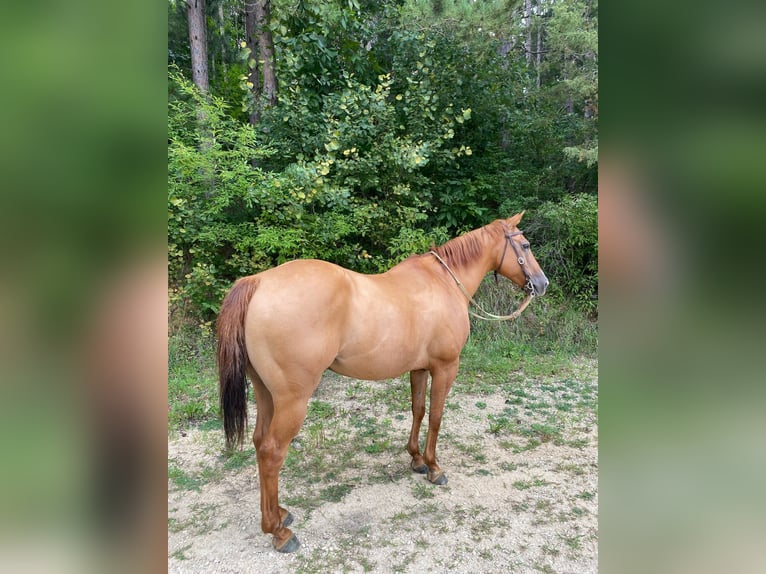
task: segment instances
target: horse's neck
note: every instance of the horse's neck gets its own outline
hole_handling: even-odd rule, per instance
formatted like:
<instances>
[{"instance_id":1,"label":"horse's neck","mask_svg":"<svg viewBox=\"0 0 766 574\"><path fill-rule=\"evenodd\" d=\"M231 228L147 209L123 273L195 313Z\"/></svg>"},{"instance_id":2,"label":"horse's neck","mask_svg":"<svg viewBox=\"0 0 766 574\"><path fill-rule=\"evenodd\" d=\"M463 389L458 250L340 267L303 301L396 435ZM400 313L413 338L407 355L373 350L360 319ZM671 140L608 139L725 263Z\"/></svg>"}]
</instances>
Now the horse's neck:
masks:
<instances>
[{"instance_id":1,"label":"horse's neck","mask_svg":"<svg viewBox=\"0 0 766 574\"><path fill-rule=\"evenodd\" d=\"M458 269L453 270L471 297L475 294L487 273L493 269L488 257L482 257L484 258L475 260L468 264L461 265Z\"/></svg>"},{"instance_id":2,"label":"horse's neck","mask_svg":"<svg viewBox=\"0 0 766 574\"><path fill-rule=\"evenodd\" d=\"M480 239L484 245L480 256L468 262L463 263L453 268L453 271L472 298L487 273L497 267L495 250L493 246L493 242L486 233L482 233ZM481 232L481 230L477 230L473 233Z\"/></svg>"}]
</instances>

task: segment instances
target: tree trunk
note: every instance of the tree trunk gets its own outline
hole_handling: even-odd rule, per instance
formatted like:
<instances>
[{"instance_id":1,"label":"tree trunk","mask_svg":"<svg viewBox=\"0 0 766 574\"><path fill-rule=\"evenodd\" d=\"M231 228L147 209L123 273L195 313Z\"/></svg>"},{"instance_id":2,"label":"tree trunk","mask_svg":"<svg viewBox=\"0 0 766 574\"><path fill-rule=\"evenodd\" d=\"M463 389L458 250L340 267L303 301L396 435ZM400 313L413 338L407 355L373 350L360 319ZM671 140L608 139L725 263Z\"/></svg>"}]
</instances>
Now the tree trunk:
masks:
<instances>
[{"instance_id":1,"label":"tree trunk","mask_svg":"<svg viewBox=\"0 0 766 574\"><path fill-rule=\"evenodd\" d=\"M537 74L536 85L538 89L541 87L541 66L542 62L543 40L543 29L542 22L540 22L537 28L537 43L536 64Z\"/></svg>"},{"instance_id":2,"label":"tree trunk","mask_svg":"<svg viewBox=\"0 0 766 574\"><path fill-rule=\"evenodd\" d=\"M203 94L207 94L209 89L207 51L206 17L205 0L187 0L187 9L192 70L192 78L194 83Z\"/></svg>"},{"instance_id":3,"label":"tree trunk","mask_svg":"<svg viewBox=\"0 0 766 574\"><path fill-rule=\"evenodd\" d=\"M526 53L526 58L528 65L531 65L532 61L532 0L525 0L525 12L527 28Z\"/></svg>"},{"instance_id":4,"label":"tree trunk","mask_svg":"<svg viewBox=\"0 0 766 574\"><path fill-rule=\"evenodd\" d=\"M260 117L262 101L262 95L266 98L267 105L272 106L277 103L277 82L274 67L274 52L272 35L269 28L270 18L270 0L245 0L246 43L251 53L249 64L249 80L252 84L252 91L254 102L249 118L250 123L254 126L258 124Z\"/></svg>"},{"instance_id":5,"label":"tree trunk","mask_svg":"<svg viewBox=\"0 0 766 574\"><path fill-rule=\"evenodd\" d=\"M257 23L254 0L245 1L245 14L246 44L250 51L250 55L248 59L249 81L252 84L251 91L253 98L253 104L249 116L249 121L251 125L255 126L259 123L260 117L260 106L261 88L259 60L259 45L257 31Z\"/></svg>"},{"instance_id":6,"label":"tree trunk","mask_svg":"<svg viewBox=\"0 0 766 574\"><path fill-rule=\"evenodd\" d=\"M255 9L256 29L260 51L260 58L262 67L263 79L263 93L266 97L269 105L274 106L277 101L277 81L274 68L274 56L273 39L271 31L269 27L270 21L270 0L255 0Z\"/></svg>"}]
</instances>

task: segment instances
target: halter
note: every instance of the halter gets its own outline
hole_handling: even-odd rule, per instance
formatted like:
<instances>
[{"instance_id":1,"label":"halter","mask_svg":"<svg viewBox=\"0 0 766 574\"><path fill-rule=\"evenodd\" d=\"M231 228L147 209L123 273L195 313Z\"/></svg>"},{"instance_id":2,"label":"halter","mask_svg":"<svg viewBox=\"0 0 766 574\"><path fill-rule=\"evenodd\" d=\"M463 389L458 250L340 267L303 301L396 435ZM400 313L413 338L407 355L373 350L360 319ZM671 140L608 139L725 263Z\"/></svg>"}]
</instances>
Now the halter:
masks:
<instances>
[{"instance_id":1,"label":"halter","mask_svg":"<svg viewBox=\"0 0 766 574\"><path fill-rule=\"evenodd\" d=\"M536 295L536 292L526 265L526 261L519 251L512 239L513 236L522 234L522 231L508 232L507 228L503 224L505 240L504 246L499 265L494 271L495 279L497 282L497 272L502 266L507 248L509 242L517 256L517 260L523 271L527 280L523 290L528 294L516 310L511 315L499 316L488 312L482 308L468 292L461 282L448 265L434 250L429 251L442 265L448 272L469 302L475 306L483 315L476 314L469 310L469 314L481 320L493 321L510 320L516 319Z\"/></svg>"},{"instance_id":2,"label":"halter","mask_svg":"<svg viewBox=\"0 0 766 574\"><path fill-rule=\"evenodd\" d=\"M523 231L508 232L507 228L503 224L505 241L500 261L497 268L493 271L496 284L498 280L498 271L502 266L509 243L517 256L517 260L526 278L526 283L523 289L532 297L536 296L536 291L527 267L526 261L516 244L513 242L512 237L523 234Z\"/></svg>"}]
</instances>

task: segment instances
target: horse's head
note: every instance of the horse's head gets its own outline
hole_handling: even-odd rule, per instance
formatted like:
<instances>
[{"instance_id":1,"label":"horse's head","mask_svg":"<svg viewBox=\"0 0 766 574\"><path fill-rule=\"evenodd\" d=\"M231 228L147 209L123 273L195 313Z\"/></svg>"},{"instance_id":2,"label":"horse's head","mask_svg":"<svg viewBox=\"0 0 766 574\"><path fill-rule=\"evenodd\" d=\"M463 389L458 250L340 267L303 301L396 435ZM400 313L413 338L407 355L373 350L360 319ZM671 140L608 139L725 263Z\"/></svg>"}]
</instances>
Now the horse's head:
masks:
<instances>
[{"instance_id":1,"label":"horse's head","mask_svg":"<svg viewBox=\"0 0 766 574\"><path fill-rule=\"evenodd\" d=\"M496 268L496 272L506 277L525 290L528 294L540 296L544 294L549 283L547 278L537 262L523 233L517 227L524 213L524 211L504 220L500 220L503 231L503 244L498 255L498 264Z\"/></svg>"}]
</instances>

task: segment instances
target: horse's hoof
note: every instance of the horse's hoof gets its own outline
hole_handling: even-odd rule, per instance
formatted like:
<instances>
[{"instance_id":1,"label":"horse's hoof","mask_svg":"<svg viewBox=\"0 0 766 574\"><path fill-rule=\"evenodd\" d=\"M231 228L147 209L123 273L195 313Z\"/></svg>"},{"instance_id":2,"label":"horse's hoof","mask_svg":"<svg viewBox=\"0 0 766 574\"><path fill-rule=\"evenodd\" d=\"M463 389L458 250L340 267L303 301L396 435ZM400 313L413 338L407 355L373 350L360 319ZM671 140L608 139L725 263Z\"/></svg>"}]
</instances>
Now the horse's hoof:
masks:
<instances>
[{"instance_id":1,"label":"horse's hoof","mask_svg":"<svg viewBox=\"0 0 766 574\"><path fill-rule=\"evenodd\" d=\"M279 552L285 554L294 552L300 548L300 544L295 534L291 534L293 535L280 547L274 545L275 549Z\"/></svg>"},{"instance_id":2,"label":"horse's hoof","mask_svg":"<svg viewBox=\"0 0 766 574\"><path fill-rule=\"evenodd\" d=\"M294 518L291 512L287 511L287 514L283 520L282 525L284 527L286 527L292 524L294 520Z\"/></svg>"},{"instance_id":3,"label":"horse's hoof","mask_svg":"<svg viewBox=\"0 0 766 574\"><path fill-rule=\"evenodd\" d=\"M438 475L434 476L429 472L427 477L429 481L436 485L443 485L447 484L448 480L446 476L442 471Z\"/></svg>"},{"instance_id":4,"label":"horse's hoof","mask_svg":"<svg viewBox=\"0 0 766 574\"><path fill-rule=\"evenodd\" d=\"M422 464L418 466L415 466L414 462L415 461L411 462L411 469L415 472L419 474L425 474L428 472L428 468L426 464Z\"/></svg>"}]
</instances>

